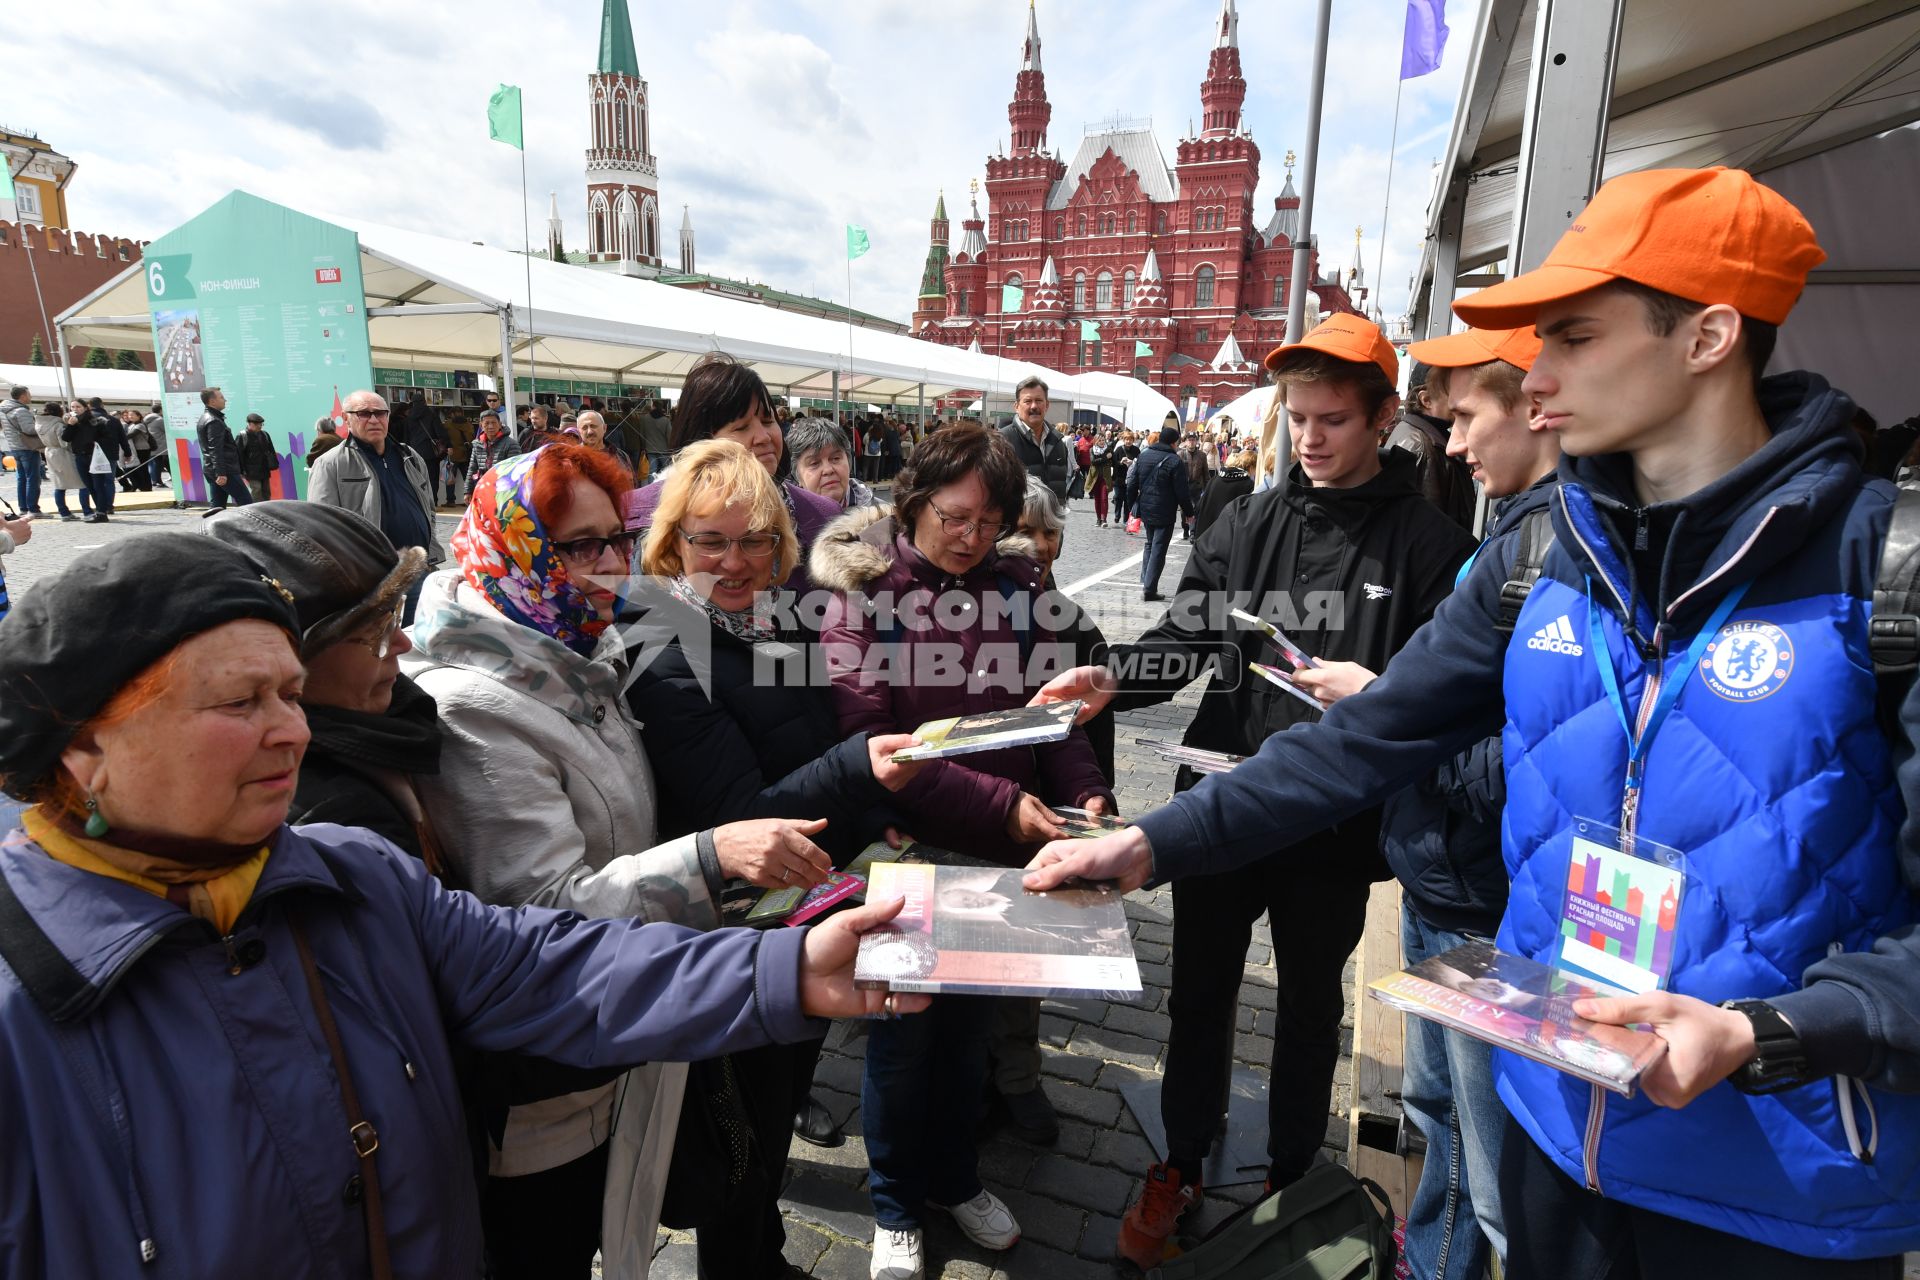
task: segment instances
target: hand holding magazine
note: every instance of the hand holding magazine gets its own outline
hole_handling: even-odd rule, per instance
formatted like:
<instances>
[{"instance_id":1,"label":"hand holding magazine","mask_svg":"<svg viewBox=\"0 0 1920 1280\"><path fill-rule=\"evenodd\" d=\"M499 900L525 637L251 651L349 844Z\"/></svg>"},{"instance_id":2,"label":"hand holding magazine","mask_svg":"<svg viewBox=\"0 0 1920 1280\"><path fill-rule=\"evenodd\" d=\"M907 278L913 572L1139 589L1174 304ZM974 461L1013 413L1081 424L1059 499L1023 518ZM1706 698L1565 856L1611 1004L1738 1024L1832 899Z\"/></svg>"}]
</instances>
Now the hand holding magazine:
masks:
<instances>
[{"instance_id":1,"label":"hand holding magazine","mask_svg":"<svg viewBox=\"0 0 1920 1280\"><path fill-rule=\"evenodd\" d=\"M926 722L913 732L921 744L896 750L890 758L897 763L945 758L969 753L1064 740L1070 733L1076 716L1086 703L1079 700L1022 707Z\"/></svg>"},{"instance_id":2,"label":"hand holding magazine","mask_svg":"<svg viewBox=\"0 0 1920 1280\"><path fill-rule=\"evenodd\" d=\"M1531 960L1501 953L1489 942L1471 942L1369 984L1369 993L1384 1003L1545 1064L1618 1094L1632 1096L1639 1076L1666 1051L1666 1042L1648 1030L1589 1022L1572 1013L1577 999L1622 994L1611 988L1586 981Z\"/></svg>"},{"instance_id":3,"label":"hand holding magazine","mask_svg":"<svg viewBox=\"0 0 1920 1280\"><path fill-rule=\"evenodd\" d=\"M1022 996L1089 997L1129 1002L1141 998L1141 984L1120 892L1106 885L1092 885L1034 893L1023 888L1021 868L895 863L874 865L869 893L877 902L901 896L906 902L897 918L862 938L854 976L857 986L888 991Z\"/></svg>"}]
</instances>

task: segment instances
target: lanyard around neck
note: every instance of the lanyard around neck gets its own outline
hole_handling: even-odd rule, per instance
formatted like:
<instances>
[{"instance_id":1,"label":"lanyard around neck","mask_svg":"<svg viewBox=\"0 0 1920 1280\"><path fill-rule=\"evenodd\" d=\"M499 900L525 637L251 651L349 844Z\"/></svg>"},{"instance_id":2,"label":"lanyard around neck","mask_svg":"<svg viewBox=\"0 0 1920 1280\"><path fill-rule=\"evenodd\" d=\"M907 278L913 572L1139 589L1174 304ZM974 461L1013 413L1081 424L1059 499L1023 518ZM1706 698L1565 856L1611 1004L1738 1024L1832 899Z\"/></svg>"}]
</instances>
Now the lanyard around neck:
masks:
<instances>
[{"instance_id":1,"label":"lanyard around neck","mask_svg":"<svg viewBox=\"0 0 1920 1280\"><path fill-rule=\"evenodd\" d=\"M1661 726L1703 658L1707 648L1752 584L1750 580L1735 587L1720 601L1691 642L1684 661L1675 677L1660 686L1642 732L1635 734L1615 668L1605 627L1601 624L1601 610L1593 605L1591 577L1586 579L1588 606L1588 637L1603 685L1629 743L1629 786L1636 786L1644 759Z\"/></svg>"}]
</instances>

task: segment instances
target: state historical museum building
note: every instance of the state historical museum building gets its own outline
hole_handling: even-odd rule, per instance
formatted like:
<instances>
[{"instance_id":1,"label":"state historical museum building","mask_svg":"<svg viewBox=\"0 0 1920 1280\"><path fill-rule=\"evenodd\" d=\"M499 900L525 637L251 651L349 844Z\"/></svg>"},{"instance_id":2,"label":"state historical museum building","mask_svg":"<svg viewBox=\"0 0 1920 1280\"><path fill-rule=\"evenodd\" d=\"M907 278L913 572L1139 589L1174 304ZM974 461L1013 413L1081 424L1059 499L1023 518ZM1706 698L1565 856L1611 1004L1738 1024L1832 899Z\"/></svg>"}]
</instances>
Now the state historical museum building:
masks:
<instances>
[{"instance_id":1,"label":"state historical museum building","mask_svg":"<svg viewBox=\"0 0 1920 1280\"><path fill-rule=\"evenodd\" d=\"M1149 127L1137 125L1088 130L1070 164L1046 147L1052 109L1046 97L1036 16L1032 9L1010 111L1011 152L987 158L985 219L975 201L957 244L951 247L943 197L939 203L911 332L926 340L1024 359L1069 373L1099 370L1137 376L1176 401L1191 397L1218 405L1257 384L1263 354L1282 342L1300 207L1290 174L1264 227L1255 228L1253 204L1261 152L1241 120L1245 93L1233 0L1225 0L1201 90L1203 129L1179 142L1171 169ZM1321 280L1318 261L1310 261L1309 315L1356 311L1338 280ZM1001 312L1002 285L1018 284L1024 295L1017 311ZM1083 320L1097 324L1099 338L1083 339Z\"/></svg>"}]
</instances>

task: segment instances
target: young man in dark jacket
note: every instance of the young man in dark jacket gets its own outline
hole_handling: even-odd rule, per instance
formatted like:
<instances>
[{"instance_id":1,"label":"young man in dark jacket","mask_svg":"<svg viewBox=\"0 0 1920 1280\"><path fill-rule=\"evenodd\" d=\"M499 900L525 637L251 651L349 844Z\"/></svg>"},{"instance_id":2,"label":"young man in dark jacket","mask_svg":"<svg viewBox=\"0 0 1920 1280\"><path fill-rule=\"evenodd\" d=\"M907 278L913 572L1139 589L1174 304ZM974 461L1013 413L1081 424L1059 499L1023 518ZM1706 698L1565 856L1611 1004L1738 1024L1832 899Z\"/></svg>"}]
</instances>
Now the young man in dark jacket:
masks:
<instances>
[{"instance_id":1,"label":"young man in dark jacket","mask_svg":"<svg viewBox=\"0 0 1920 1280\"><path fill-rule=\"evenodd\" d=\"M1129 506L1141 520L1147 543L1143 556L1141 578L1144 601L1160 601L1159 584L1177 514L1190 519L1194 508L1185 465L1175 451L1180 429L1170 422L1131 466L1127 479Z\"/></svg>"},{"instance_id":2,"label":"young man in dark jacket","mask_svg":"<svg viewBox=\"0 0 1920 1280\"><path fill-rule=\"evenodd\" d=\"M248 505L252 499L242 480L235 437L223 416L227 401L220 387L207 387L201 393L204 411L196 426L196 432L204 483L213 509L221 510L231 502L236 505Z\"/></svg>"},{"instance_id":3,"label":"young man in dark jacket","mask_svg":"<svg viewBox=\"0 0 1920 1280\"><path fill-rule=\"evenodd\" d=\"M1427 1155L1407 1212L1405 1252L1413 1274L1443 1280L1478 1280L1488 1273L1489 1255L1507 1253L1497 1174L1507 1119L1494 1088L1492 1050L1487 1043L1423 1018L1406 1020L1402 1103L1427 1145ZM1499 737L1488 736L1409 789L1388 799L1382 809L1382 853L1403 887L1401 935L1403 961L1410 966L1474 940L1492 939L1508 899L1498 831L1506 791ZM1450 400L1453 416L1448 451L1452 465L1479 482L1494 505L1495 521L1482 554L1510 561L1523 534L1551 537L1546 521L1559 453L1559 441L1533 418L1521 383L1542 346L1530 327L1498 332L1473 329L1413 345L1409 354L1431 366L1426 385Z\"/></svg>"},{"instance_id":4,"label":"young man in dark jacket","mask_svg":"<svg viewBox=\"0 0 1920 1280\"><path fill-rule=\"evenodd\" d=\"M1120 671L1137 670L1113 704L1125 710L1165 700L1191 679L1194 661L1221 657L1183 742L1193 747L1249 755L1270 736L1319 717L1319 708L1249 670L1249 662L1286 665L1259 631L1233 622L1230 607L1258 613L1322 661L1330 696L1348 677L1384 666L1447 594L1473 540L1420 496L1411 458L1377 446L1396 409L1397 356L1377 327L1357 316L1338 315L1267 358L1282 389L1295 462L1287 486L1240 499L1196 540L1169 613L1113 659ZM1253 922L1268 914L1279 981L1268 1105L1269 1180L1282 1187L1305 1173L1325 1137L1345 999L1342 971L1361 934L1371 882L1388 876L1379 856L1379 813L1369 809L1308 840L1290 859L1183 879L1174 885L1171 1021L1161 1099L1169 1159L1148 1169L1145 1188L1119 1230L1120 1255L1145 1271L1159 1264L1169 1235L1201 1192L1201 1167L1226 1109L1237 995ZM1196 777L1183 769L1175 787L1191 787Z\"/></svg>"},{"instance_id":5,"label":"young man in dark jacket","mask_svg":"<svg viewBox=\"0 0 1920 1280\"><path fill-rule=\"evenodd\" d=\"M1908 1139L1920 1126L1920 758L1920 691L1907 690L1893 743L1877 723L1870 605L1898 491L1862 474L1851 401L1808 372L1759 379L1780 325L1824 255L1800 211L1738 169L1642 171L1606 183L1539 268L1455 305L1470 324L1535 327L1546 343L1524 385L1564 452L1552 508L1556 540L1509 638L1496 629L1511 562L1487 554L1380 679L1308 730L1271 737L1252 761L1205 782L1115 837L1043 848L1026 886L1041 890L1072 874L1137 883L1240 866L1387 795L1505 723L1507 792L1502 841L1512 889L1497 940L1502 949L1550 965L1558 960L1575 829L1619 825L1637 848L1656 842L1680 851L1686 892L1663 927L1674 939L1664 975L1643 995L1576 1002L1575 1014L1600 1023L1646 1023L1668 1046L1624 1099L1517 1056L1495 1052L1498 1090L1512 1117L1500 1173L1512 1277L1898 1277L1900 1253L1920 1247L1920 1150ZM1042 696L1110 683L1072 673Z\"/></svg>"}]
</instances>

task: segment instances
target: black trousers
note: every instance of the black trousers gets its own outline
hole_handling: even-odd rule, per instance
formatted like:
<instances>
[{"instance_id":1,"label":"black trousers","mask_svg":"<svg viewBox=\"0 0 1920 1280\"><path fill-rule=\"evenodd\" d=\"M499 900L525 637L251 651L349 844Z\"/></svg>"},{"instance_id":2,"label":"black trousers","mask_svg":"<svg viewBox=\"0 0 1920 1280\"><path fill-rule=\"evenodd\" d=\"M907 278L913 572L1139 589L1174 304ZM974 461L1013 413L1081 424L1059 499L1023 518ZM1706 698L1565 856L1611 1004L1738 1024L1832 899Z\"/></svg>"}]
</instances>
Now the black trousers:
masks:
<instances>
[{"instance_id":1,"label":"black trousers","mask_svg":"<svg viewBox=\"0 0 1920 1280\"><path fill-rule=\"evenodd\" d=\"M1741 1280L1899 1280L1903 1269L1900 1257L1845 1262L1813 1259L1589 1193L1555 1166L1511 1120L1503 1148L1499 1185L1508 1241L1505 1275L1511 1280L1705 1280L1709 1277L1737 1277Z\"/></svg>"},{"instance_id":2,"label":"black trousers","mask_svg":"<svg viewBox=\"0 0 1920 1280\"><path fill-rule=\"evenodd\" d=\"M493 1280L586 1279L600 1245L602 1207L610 1143L603 1143L592 1152L549 1170L521 1176L488 1178L483 1195L483 1219L486 1248Z\"/></svg>"},{"instance_id":3,"label":"black trousers","mask_svg":"<svg viewBox=\"0 0 1920 1280\"><path fill-rule=\"evenodd\" d=\"M1160 1102L1171 1160L1194 1171L1205 1158L1227 1108L1241 979L1252 926L1264 911L1269 918L1276 975L1276 1012L1268 1106L1269 1177L1276 1188L1294 1181L1308 1169L1326 1136L1345 1005L1344 968L1362 933L1371 878L1385 873L1378 852L1377 810L1238 871L1175 881L1169 1040Z\"/></svg>"},{"instance_id":4,"label":"black trousers","mask_svg":"<svg viewBox=\"0 0 1920 1280\"><path fill-rule=\"evenodd\" d=\"M732 1055L736 1081L752 1124L759 1163L729 1220L715 1228L703 1227L696 1232L698 1274L702 1280L767 1280L785 1275L785 1231L778 1200L785 1178L794 1115L807 1097L823 1040L768 1046Z\"/></svg>"}]
</instances>

